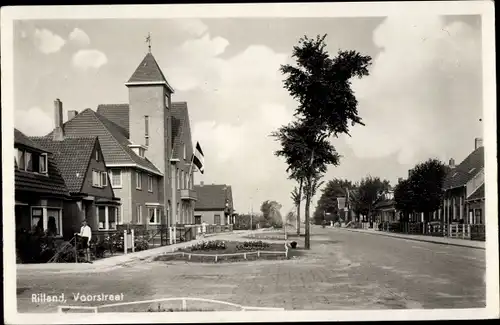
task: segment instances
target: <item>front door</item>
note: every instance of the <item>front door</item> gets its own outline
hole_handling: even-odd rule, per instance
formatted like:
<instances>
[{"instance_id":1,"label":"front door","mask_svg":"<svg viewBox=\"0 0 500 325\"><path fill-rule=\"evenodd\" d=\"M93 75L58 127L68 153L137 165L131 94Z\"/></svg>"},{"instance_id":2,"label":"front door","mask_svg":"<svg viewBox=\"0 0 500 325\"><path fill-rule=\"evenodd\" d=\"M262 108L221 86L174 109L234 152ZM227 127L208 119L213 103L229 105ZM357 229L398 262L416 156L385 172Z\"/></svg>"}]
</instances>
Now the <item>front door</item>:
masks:
<instances>
[{"instance_id":1,"label":"front door","mask_svg":"<svg viewBox=\"0 0 500 325\"><path fill-rule=\"evenodd\" d=\"M201 224L201 216L196 216L194 217L195 219L195 224Z\"/></svg>"}]
</instances>

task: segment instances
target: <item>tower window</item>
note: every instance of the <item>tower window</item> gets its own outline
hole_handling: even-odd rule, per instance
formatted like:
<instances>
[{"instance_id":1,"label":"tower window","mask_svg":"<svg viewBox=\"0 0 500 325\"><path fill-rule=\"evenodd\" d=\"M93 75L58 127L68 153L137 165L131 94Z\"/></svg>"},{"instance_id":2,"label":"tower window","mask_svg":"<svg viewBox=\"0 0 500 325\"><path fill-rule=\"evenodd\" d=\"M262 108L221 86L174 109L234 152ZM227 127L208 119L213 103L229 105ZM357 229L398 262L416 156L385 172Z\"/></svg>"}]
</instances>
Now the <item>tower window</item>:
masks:
<instances>
[{"instance_id":1,"label":"tower window","mask_svg":"<svg viewBox=\"0 0 500 325\"><path fill-rule=\"evenodd\" d=\"M148 137L149 135L149 116L145 116L144 119L145 117L145 136Z\"/></svg>"}]
</instances>

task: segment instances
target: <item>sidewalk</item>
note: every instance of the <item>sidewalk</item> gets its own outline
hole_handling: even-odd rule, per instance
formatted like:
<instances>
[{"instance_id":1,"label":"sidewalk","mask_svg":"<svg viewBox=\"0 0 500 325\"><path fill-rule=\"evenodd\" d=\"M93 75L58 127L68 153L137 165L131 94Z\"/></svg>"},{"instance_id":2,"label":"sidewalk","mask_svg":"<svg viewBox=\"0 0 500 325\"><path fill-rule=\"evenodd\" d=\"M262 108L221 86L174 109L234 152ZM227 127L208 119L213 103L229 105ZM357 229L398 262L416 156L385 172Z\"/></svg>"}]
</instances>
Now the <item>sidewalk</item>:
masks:
<instances>
[{"instance_id":1,"label":"sidewalk","mask_svg":"<svg viewBox=\"0 0 500 325\"><path fill-rule=\"evenodd\" d=\"M439 237L420 235L404 234L392 233L383 231L373 230L345 228L336 228L338 229L375 235L379 235L384 236L410 240L425 242L440 244L457 246L473 248L478 249L485 249L485 242L480 241L476 241L464 239L460 239L445 237Z\"/></svg>"},{"instance_id":2,"label":"sidewalk","mask_svg":"<svg viewBox=\"0 0 500 325\"><path fill-rule=\"evenodd\" d=\"M252 232L250 231L236 231L229 233L210 234L205 237L200 237L192 241L179 243L146 250L137 252L114 256L94 261L92 264L84 263L55 263L33 264L17 264L17 270L20 271L29 270L63 272L100 272L107 271L126 264L136 262L140 260L144 260L159 255L189 246L194 245L200 242L208 240L226 239L233 236L236 237Z\"/></svg>"}]
</instances>

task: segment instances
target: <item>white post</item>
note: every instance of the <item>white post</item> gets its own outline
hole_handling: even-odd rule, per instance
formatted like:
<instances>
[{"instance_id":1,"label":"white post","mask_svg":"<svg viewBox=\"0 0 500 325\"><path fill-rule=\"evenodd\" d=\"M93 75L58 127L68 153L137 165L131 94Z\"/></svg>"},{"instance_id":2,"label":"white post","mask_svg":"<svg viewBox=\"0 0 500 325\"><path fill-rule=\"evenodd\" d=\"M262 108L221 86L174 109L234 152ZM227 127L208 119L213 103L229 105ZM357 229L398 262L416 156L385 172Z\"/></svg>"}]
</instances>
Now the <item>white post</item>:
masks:
<instances>
[{"instance_id":1,"label":"white post","mask_svg":"<svg viewBox=\"0 0 500 325\"><path fill-rule=\"evenodd\" d=\"M168 227L169 235L169 243L170 245L173 244L172 233L172 227Z\"/></svg>"},{"instance_id":2,"label":"white post","mask_svg":"<svg viewBox=\"0 0 500 325\"><path fill-rule=\"evenodd\" d=\"M135 251L135 242L134 229L131 229L131 233L132 249L133 254Z\"/></svg>"},{"instance_id":3,"label":"white post","mask_svg":"<svg viewBox=\"0 0 500 325\"><path fill-rule=\"evenodd\" d=\"M173 229L173 243L175 244L177 242L176 239L176 226L174 226Z\"/></svg>"},{"instance_id":4,"label":"white post","mask_svg":"<svg viewBox=\"0 0 500 325\"><path fill-rule=\"evenodd\" d=\"M124 230L124 254L127 254L127 230Z\"/></svg>"}]
</instances>

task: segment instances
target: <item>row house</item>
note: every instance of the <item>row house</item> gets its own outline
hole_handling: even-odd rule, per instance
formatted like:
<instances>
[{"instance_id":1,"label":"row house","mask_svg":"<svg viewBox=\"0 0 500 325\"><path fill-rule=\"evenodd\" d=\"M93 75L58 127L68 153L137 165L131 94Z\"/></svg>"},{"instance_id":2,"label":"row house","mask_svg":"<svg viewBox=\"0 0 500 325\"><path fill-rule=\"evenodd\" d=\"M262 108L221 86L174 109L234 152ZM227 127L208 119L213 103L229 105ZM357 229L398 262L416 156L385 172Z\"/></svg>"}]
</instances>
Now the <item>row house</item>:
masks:
<instances>
[{"instance_id":1,"label":"row house","mask_svg":"<svg viewBox=\"0 0 500 325\"><path fill-rule=\"evenodd\" d=\"M456 167L452 158L450 161L450 170L447 175L444 182L443 188L445 192L444 197L442 213L443 219L445 223L458 222L468 224L484 224L485 199L484 174L484 149L482 139L476 137L474 150Z\"/></svg>"},{"instance_id":2,"label":"row house","mask_svg":"<svg viewBox=\"0 0 500 325\"><path fill-rule=\"evenodd\" d=\"M118 214L118 223L148 228L162 225L187 224L194 223L194 206L197 196L193 188L193 170L190 165L193 151L187 103L172 103L171 97L174 91L166 79L152 53L148 52L125 85L128 89L129 97L128 104L103 104L98 106L96 111L86 109L79 113L75 111L68 111L68 121L61 126L65 134L74 137L80 137L90 134L98 137L109 174L110 182L116 196L122 201Z\"/></svg>"}]
</instances>

